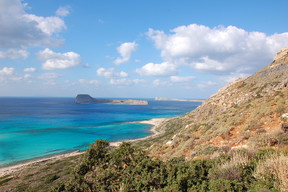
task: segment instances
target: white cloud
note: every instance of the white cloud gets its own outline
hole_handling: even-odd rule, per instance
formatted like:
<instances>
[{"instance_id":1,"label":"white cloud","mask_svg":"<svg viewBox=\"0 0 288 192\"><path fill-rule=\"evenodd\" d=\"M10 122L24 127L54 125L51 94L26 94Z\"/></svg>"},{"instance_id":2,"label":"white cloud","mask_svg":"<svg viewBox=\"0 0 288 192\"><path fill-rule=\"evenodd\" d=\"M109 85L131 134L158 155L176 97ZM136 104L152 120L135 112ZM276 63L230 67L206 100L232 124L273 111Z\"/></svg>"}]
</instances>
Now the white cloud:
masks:
<instances>
[{"instance_id":1,"label":"white cloud","mask_svg":"<svg viewBox=\"0 0 288 192\"><path fill-rule=\"evenodd\" d=\"M100 76L107 78L110 78L114 76L114 68L107 69L103 68L99 68L100 69L97 69L96 73L99 77Z\"/></svg>"},{"instance_id":2,"label":"white cloud","mask_svg":"<svg viewBox=\"0 0 288 192\"><path fill-rule=\"evenodd\" d=\"M16 0L1 0L0 3L0 48L23 48L37 46L56 46L62 43L63 41L55 38L54 34L60 32L66 28L64 21L60 18L56 16L45 17L29 14L25 11L26 4L22 3L22 1Z\"/></svg>"},{"instance_id":3,"label":"white cloud","mask_svg":"<svg viewBox=\"0 0 288 192\"><path fill-rule=\"evenodd\" d=\"M243 73L232 73L226 76L221 77L220 80L225 82L227 83L235 81L237 79L245 78L245 77L249 76L249 74Z\"/></svg>"},{"instance_id":4,"label":"white cloud","mask_svg":"<svg viewBox=\"0 0 288 192\"><path fill-rule=\"evenodd\" d=\"M150 29L147 34L154 42L156 47L161 50L161 55L164 61L178 65L188 65L197 70L205 72L228 74L232 72L243 73L251 73L256 71L272 62L274 54L275 54L281 49L288 46L288 33L268 35L260 32L249 32L231 25L227 27L220 26L212 28L202 25L193 24L186 26L180 26L172 30L170 35L165 33L166 32Z\"/></svg>"},{"instance_id":5,"label":"white cloud","mask_svg":"<svg viewBox=\"0 0 288 192\"><path fill-rule=\"evenodd\" d=\"M163 81L158 79L155 79L152 84L154 86L152 87L165 86L171 86L171 83L167 81Z\"/></svg>"},{"instance_id":6,"label":"white cloud","mask_svg":"<svg viewBox=\"0 0 288 192\"><path fill-rule=\"evenodd\" d=\"M39 59L43 61L42 68L46 70L62 69L66 69L71 68L76 66L80 63L81 59L80 55L74 52L58 53L54 52L51 50L47 48L38 53Z\"/></svg>"},{"instance_id":7,"label":"white cloud","mask_svg":"<svg viewBox=\"0 0 288 192\"><path fill-rule=\"evenodd\" d=\"M32 75L30 74L25 74L24 77L26 79L32 78Z\"/></svg>"},{"instance_id":8,"label":"white cloud","mask_svg":"<svg viewBox=\"0 0 288 192\"><path fill-rule=\"evenodd\" d=\"M91 80L83 79L79 79L79 83L81 84L96 85L96 86L100 85L101 82L98 80Z\"/></svg>"},{"instance_id":9,"label":"white cloud","mask_svg":"<svg viewBox=\"0 0 288 192\"><path fill-rule=\"evenodd\" d=\"M129 75L125 72L121 71L119 74L119 77L127 77Z\"/></svg>"},{"instance_id":10,"label":"white cloud","mask_svg":"<svg viewBox=\"0 0 288 192\"><path fill-rule=\"evenodd\" d=\"M106 69L102 67L98 69L97 69L96 73L99 77L100 76L107 78L122 77L127 77L128 75L129 74L123 71L119 72L115 72L115 69L113 68Z\"/></svg>"},{"instance_id":11,"label":"white cloud","mask_svg":"<svg viewBox=\"0 0 288 192\"><path fill-rule=\"evenodd\" d=\"M129 61L131 57L131 55L135 50L136 52L137 44L134 42L124 42L126 43L122 43L117 49L117 50L121 56L122 57L118 57L114 62L114 64L119 65L125 63Z\"/></svg>"},{"instance_id":12,"label":"white cloud","mask_svg":"<svg viewBox=\"0 0 288 192\"><path fill-rule=\"evenodd\" d=\"M193 76L171 76L170 79L172 83L185 83L190 82L194 79L196 78Z\"/></svg>"},{"instance_id":13,"label":"white cloud","mask_svg":"<svg viewBox=\"0 0 288 192\"><path fill-rule=\"evenodd\" d=\"M61 76L57 73L44 73L39 76L38 77L39 79L48 80L56 79L60 77Z\"/></svg>"},{"instance_id":14,"label":"white cloud","mask_svg":"<svg viewBox=\"0 0 288 192\"><path fill-rule=\"evenodd\" d=\"M110 84L113 85L129 85L131 82L128 80L124 78L122 79L110 79Z\"/></svg>"},{"instance_id":15,"label":"white cloud","mask_svg":"<svg viewBox=\"0 0 288 192\"><path fill-rule=\"evenodd\" d=\"M1 69L0 72L0 76L10 76L14 74L14 68L5 67Z\"/></svg>"},{"instance_id":16,"label":"white cloud","mask_svg":"<svg viewBox=\"0 0 288 192\"><path fill-rule=\"evenodd\" d=\"M132 79L132 80L124 78L120 78L122 79L110 79L109 83L112 85L130 85L143 83L146 81L142 79Z\"/></svg>"},{"instance_id":17,"label":"white cloud","mask_svg":"<svg viewBox=\"0 0 288 192\"><path fill-rule=\"evenodd\" d=\"M48 85L56 85L56 79L60 78L61 76L60 74L56 73L45 73L41 74L39 77L38 75L38 79L44 80L44 83Z\"/></svg>"},{"instance_id":18,"label":"white cloud","mask_svg":"<svg viewBox=\"0 0 288 192\"><path fill-rule=\"evenodd\" d=\"M202 88L204 88L215 85L218 83L211 81L206 81L208 82L204 82L197 84L197 87Z\"/></svg>"},{"instance_id":19,"label":"white cloud","mask_svg":"<svg viewBox=\"0 0 288 192\"><path fill-rule=\"evenodd\" d=\"M149 63L145 65L141 68L136 70L137 73L143 76L167 76L174 75L178 72L177 67L177 66L167 62L164 62L159 64Z\"/></svg>"},{"instance_id":20,"label":"white cloud","mask_svg":"<svg viewBox=\"0 0 288 192\"><path fill-rule=\"evenodd\" d=\"M70 10L69 9L71 8L67 7L59 7L56 11L56 15L62 17L68 16L70 14Z\"/></svg>"},{"instance_id":21,"label":"white cloud","mask_svg":"<svg viewBox=\"0 0 288 192\"><path fill-rule=\"evenodd\" d=\"M22 71L27 72L35 72L36 70L36 68L30 67L31 68L26 68Z\"/></svg>"},{"instance_id":22,"label":"white cloud","mask_svg":"<svg viewBox=\"0 0 288 192\"><path fill-rule=\"evenodd\" d=\"M11 59L26 58L30 55L29 54L26 50L20 49L19 50L15 49L9 49L6 51L0 51L0 59L4 59L7 58Z\"/></svg>"},{"instance_id":23,"label":"white cloud","mask_svg":"<svg viewBox=\"0 0 288 192\"><path fill-rule=\"evenodd\" d=\"M43 17L30 14L26 14L25 17L28 20L37 23L36 27L41 31L46 34L50 36L51 34L59 32L66 28L64 21L60 18L55 16L47 17Z\"/></svg>"}]
</instances>

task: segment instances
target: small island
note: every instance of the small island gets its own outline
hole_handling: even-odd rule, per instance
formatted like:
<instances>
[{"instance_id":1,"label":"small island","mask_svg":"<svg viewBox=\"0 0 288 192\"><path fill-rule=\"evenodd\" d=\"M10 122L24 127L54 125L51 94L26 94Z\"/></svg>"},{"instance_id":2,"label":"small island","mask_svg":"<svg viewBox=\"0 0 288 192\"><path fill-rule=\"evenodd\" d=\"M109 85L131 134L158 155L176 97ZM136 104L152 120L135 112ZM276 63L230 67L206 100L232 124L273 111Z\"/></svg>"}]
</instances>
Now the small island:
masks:
<instances>
[{"instance_id":1,"label":"small island","mask_svg":"<svg viewBox=\"0 0 288 192\"><path fill-rule=\"evenodd\" d=\"M140 100L126 99L121 100L117 99L96 99L92 97L88 94L78 94L75 101L76 104L116 104L133 105L147 105L149 104L148 101L144 100Z\"/></svg>"}]
</instances>

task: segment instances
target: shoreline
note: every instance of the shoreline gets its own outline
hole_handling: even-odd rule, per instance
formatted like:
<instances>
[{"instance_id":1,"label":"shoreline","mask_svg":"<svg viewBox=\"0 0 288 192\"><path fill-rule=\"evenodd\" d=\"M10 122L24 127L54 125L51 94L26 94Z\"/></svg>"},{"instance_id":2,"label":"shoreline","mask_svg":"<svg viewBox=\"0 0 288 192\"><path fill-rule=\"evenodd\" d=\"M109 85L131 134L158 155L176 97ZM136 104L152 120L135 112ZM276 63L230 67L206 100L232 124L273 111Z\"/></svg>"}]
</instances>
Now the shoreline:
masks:
<instances>
[{"instance_id":1,"label":"shoreline","mask_svg":"<svg viewBox=\"0 0 288 192\"><path fill-rule=\"evenodd\" d=\"M117 147L122 143L125 142L135 142L145 140L145 139L153 137L163 133L156 130L160 124L164 123L163 122L168 120L172 118L154 118L154 119L139 121L130 122L130 124L148 124L152 125L152 126L149 131L153 134L142 138L132 139L124 140L122 141L110 142L110 146Z\"/></svg>"},{"instance_id":2,"label":"shoreline","mask_svg":"<svg viewBox=\"0 0 288 192\"><path fill-rule=\"evenodd\" d=\"M58 155L56 154L49 157L44 157L42 158L40 157L35 160L32 159L31 161L27 160L27 162L13 165L9 165L5 167L0 168L0 177L7 176L22 170L29 167L41 164L45 164L49 163L66 158L83 154L86 151L80 152L82 151L73 151L75 152L70 152ZM121 141L109 142L111 147L117 147L123 142L134 142L144 140L148 138L153 137L162 133L156 130L160 124L168 120L172 118L155 118L153 119L140 121L128 122L126 123L135 124L149 124L153 126L150 128L150 132L153 134L142 138L126 140Z\"/></svg>"}]
</instances>

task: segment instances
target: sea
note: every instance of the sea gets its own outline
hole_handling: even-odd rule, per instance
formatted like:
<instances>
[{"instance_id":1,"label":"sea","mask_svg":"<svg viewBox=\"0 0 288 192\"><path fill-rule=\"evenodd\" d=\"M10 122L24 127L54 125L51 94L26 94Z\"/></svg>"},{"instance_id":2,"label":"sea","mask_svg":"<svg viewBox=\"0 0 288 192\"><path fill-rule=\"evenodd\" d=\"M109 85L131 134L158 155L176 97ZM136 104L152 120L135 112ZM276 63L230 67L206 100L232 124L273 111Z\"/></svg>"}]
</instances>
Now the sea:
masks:
<instances>
[{"instance_id":1,"label":"sea","mask_svg":"<svg viewBox=\"0 0 288 192\"><path fill-rule=\"evenodd\" d=\"M150 129L151 125L138 123L136 122L156 118L166 118L179 116L191 111L200 105L200 102L166 101L157 101L149 99L149 105L122 105L100 104L76 104L74 98L12 98L0 97L0 167L4 167L37 158L75 151L82 151L88 148L91 143L98 139L103 139L110 142L141 138L151 135Z\"/></svg>"}]
</instances>

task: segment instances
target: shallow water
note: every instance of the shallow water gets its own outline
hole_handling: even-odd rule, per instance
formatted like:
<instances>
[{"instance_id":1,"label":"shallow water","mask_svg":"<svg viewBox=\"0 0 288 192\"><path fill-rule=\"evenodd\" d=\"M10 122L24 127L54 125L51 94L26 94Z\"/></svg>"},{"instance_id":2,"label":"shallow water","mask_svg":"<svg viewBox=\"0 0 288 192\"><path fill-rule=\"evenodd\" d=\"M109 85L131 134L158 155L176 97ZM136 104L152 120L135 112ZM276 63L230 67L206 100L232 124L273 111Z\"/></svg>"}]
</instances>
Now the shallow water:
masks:
<instances>
[{"instance_id":1,"label":"shallow water","mask_svg":"<svg viewBox=\"0 0 288 192\"><path fill-rule=\"evenodd\" d=\"M196 108L201 103L195 102L154 101L149 99L149 105L109 105L103 104L83 105L75 104L74 98L0 98L0 166L38 157L76 150L84 150L97 139L104 139L110 141L117 141L145 137L151 134L150 129L151 125L141 124L132 124L128 122L147 120L154 118L170 117L182 115Z\"/></svg>"}]
</instances>

